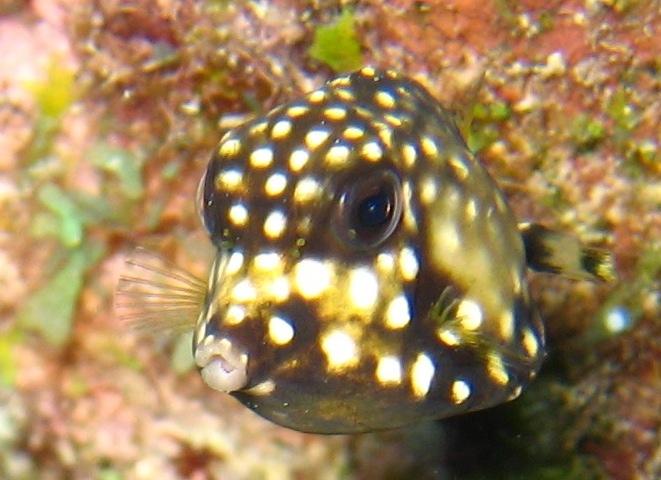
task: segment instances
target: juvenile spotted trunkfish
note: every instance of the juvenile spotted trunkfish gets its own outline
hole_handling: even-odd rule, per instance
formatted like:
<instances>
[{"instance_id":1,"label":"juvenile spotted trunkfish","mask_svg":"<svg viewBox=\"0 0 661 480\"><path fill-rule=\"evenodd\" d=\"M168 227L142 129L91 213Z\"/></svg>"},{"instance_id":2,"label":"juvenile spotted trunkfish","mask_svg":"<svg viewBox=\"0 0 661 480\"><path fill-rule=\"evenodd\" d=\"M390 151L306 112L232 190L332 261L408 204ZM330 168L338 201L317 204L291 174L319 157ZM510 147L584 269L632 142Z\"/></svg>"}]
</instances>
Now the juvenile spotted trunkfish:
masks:
<instances>
[{"instance_id":1,"label":"juvenile spotted trunkfish","mask_svg":"<svg viewBox=\"0 0 661 480\"><path fill-rule=\"evenodd\" d=\"M229 393L258 414L278 424L301 431L323 433L355 433L403 426L426 419L437 419L493 406L517 397L539 369L545 352L544 326L529 296L526 268L610 281L614 276L611 256L600 250L583 247L574 237L531 224L518 224L501 190L466 146L450 115L421 85L395 72L368 68L338 77L301 99L283 105L227 133L220 142L202 179L198 199L204 224L217 251L207 283L140 252L127 263L133 270L120 279L118 305L135 321L194 329L193 354L205 382L213 389Z\"/></svg>"}]
</instances>

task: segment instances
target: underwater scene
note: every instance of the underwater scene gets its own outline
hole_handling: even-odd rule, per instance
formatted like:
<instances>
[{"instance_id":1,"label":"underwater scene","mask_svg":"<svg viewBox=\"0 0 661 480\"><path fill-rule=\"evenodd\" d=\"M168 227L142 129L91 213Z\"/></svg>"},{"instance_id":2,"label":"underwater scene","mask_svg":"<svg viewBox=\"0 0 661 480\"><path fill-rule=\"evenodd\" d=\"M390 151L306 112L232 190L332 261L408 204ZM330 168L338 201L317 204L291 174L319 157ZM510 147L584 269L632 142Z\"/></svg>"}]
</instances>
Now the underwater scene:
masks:
<instances>
[{"instance_id":1,"label":"underwater scene","mask_svg":"<svg viewBox=\"0 0 661 480\"><path fill-rule=\"evenodd\" d=\"M243 0L0 0L0 480L146 480L491 480L652 480L661 478L661 155L661 6L657 0Z\"/></svg>"}]
</instances>

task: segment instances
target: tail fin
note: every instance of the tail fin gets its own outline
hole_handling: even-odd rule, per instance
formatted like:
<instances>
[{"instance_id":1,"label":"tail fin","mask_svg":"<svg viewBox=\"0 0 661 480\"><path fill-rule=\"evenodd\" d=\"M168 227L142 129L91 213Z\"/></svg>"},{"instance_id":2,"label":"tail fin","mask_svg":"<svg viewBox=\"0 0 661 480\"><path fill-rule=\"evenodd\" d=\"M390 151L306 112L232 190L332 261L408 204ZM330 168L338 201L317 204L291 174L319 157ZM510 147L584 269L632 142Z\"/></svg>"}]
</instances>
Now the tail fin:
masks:
<instances>
[{"instance_id":1,"label":"tail fin","mask_svg":"<svg viewBox=\"0 0 661 480\"><path fill-rule=\"evenodd\" d=\"M577 238L572 235L552 230L538 224L525 223L518 225L523 238L528 267L537 271L554 273L580 279L597 280L607 282L613 282L617 278L612 254L606 250L585 246Z\"/></svg>"}]
</instances>

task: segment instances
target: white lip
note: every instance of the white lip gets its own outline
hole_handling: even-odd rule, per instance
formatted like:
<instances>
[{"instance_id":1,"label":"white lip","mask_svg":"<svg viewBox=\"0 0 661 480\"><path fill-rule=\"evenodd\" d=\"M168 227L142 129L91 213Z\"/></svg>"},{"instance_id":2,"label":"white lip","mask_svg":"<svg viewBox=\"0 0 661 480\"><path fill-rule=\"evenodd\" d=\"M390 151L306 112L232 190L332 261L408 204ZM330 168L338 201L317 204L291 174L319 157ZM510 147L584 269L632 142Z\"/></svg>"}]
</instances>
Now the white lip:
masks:
<instances>
[{"instance_id":1,"label":"white lip","mask_svg":"<svg viewBox=\"0 0 661 480\"><path fill-rule=\"evenodd\" d=\"M197 347L195 353L195 362L201 369L202 378L208 386L221 392L228 393L244 388L248 384L247 368L248 356L245 352L241 351L227 338L216 339L210 336L204 339Z\"/></svg>"}]
</instances>

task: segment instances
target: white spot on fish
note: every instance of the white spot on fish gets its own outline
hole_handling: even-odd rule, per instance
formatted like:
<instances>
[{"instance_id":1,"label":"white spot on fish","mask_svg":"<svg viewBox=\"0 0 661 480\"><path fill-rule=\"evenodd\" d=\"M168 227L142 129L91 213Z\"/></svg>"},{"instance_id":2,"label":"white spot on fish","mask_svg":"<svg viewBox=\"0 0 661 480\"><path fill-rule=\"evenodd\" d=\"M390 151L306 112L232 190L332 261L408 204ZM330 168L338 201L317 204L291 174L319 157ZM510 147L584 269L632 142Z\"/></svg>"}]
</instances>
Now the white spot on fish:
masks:
<instances>
[{"instance_id":1,"label":"white spot on fish","mask_svg":"<svg viewBox=\"0 0 661 480\"><path fill-rule=\"evenodd\" d=\"M353 306L360 310L368 310L374 307L378 298L379 288L377 277L371 269L364 267L360 267L350 271L349 282L349 297Z\"/></svg>"},{"instance_id":2,"label":"white spot on fish","mask_svg":"<svg viewBox=\"0 0 661 480\"><path fill-rule=\"evenodd\" d=\"M220 145L219 151L219 155L225 157L232 157L238 154L241 147L241 142L237 139L228 139Z\"/></svg>"},{"instance_id":3,"label":"white spot on fish","mask_svg":"<svg viewBox=\"0 0 661 480\"><path fill-rule=\"evenodd\" d=\"M265 234L270 238L274 239L280 237L283 233L286 227L286 217L284 213L279 210L273 210L267 217L264 223L263 229Z\"/></svg>"},{"instance_id":4,"label":"white spot on fish","mask_svg":"<svg viewBox=\"0 0 661 480\"><path fill-rule=\"evenodd\" d=\"M438 154L438 148L434 140L426 136L423 136L420 142L423 152L427 155L431 157L436 157Z\"/></svg>"},{"instance_id":5,"label":"white spot on fish","mask_svg":"<svg viewBox=\"0 0 661 480\"><path fill-rule=\"evenodd\" d=\"M401 250L399 257L399 268L402 276L404 280L409 281L414 280L417 276L419 269L419 265L415 252L410 248L406 247Z\"/></svg>"},{"instance_id":6,"label":"white spot on fish","mask_svg":"<svg viewBox=\"0 0 661 480\"><path fill-rule=\"evenodd\" d=\"M347 333L341 330L332 330L322 336L321 343L321 347L326 357L329 369L333 370L347 367L355 365L358 360L358 348L353 338Z\"/></svg>"},{"instance_id":7,"label":"white spot on fish","mask_svg":"<svg viewBox=\"0 0 661 480\"><path fill-rule=\"evenodd\" d=\"M331 165L340 165L346 163L349 157L350 149L345 145L335 145L329 149L326 155L326 162Z\"/></svg>"},{"instance_id":8,"label":"white spot on fish","mask_svg":"<svg viewBox=\"0 0 661 480\"><path fill-rule=\"evenodd\" d=\"M321 295L330 285L332 276L330 268L321 261L314 259L303 259L296 264L294 273L295 277L295 282L297 290L302 296L308 299L315 298Z\"/></svg>"},{"instance_id":9,"label":"white spot on fish","mask_svg":"<svg viewBox=\"0 0 661 480\"><path fill-rule=\"evenodd\" d=\"M309 107L308 107L304 105L296 105L289 107L287 110L287 115L288 115L293 118L299 117L303 115L309 111Z\"/></svg>"},{"instance_id":10,"label":"white spot on fish","mask_svg":"<svg viewBox=\"0 0 661 480\"><path fill-rule=\"evenodd\" d=\"M308 100L312 103L319 103L323 102L326 98L326 94L325 90L316 90L308 95Z\"/></svg>"},{"instance_id":11,"label":"white spot on fish","mask_svg":"<svg viewBox=\"0 0 661 480\"><path fill-rule=\"evenodd\" d=\"M343 133L343 137L348 140L355 140L359 139L363 136L365 132L363 128L362 127L354 126L350 126L345 129Z\"/></svg>"},{"instance_id":12,"label":"white spot on fish","mask_svg":"<svg viewBox=\"0 0 661 480\"><path fill-rule=\"evenodd\" d=\"M265 192L270 196L276 196L281 194L285 189L287 185L287 178L284 174L280 173L275 173L269 176L265 184Z\"/></svg>"},{"instance_id":13,"label":"white spot on fish","mask_svg":"<svg viewBox=\"0 0 661 480\"><path fill-rule=\"evenodd\" d=\"M395 100L392 94L386 91L378 91L375 95L375 99L378 104L383 108L390 109L395 106Z\"/></svg>"},{"instance_id":14,"label":"white spot on fish","mask_svg":"<svg viewBox=\"0 0 661 480\"><path fill-rule=\"evenodd\" d=\"M501 337L505 340L509 341L512 337L514 330L514 319L512 311L508 309L502 312L498 319L498 326Z\"/></svg>"},{"instance_id":15,"label":"white spot on fish","mask_svg":"<svg viewBox=\"0 0 661 480\"><path fill-rule=\"evenodd\" d=\"M290 283L287 277L276 277L267 287L267 291L273 298L277 302L284 302L289 298L290 294Z\"/></svg>"},{"instance_id":16,"label":"white spot on fish","mask_svg":"<svg viewBox=\"0 0 661 480\"><path fill-rule=\"evenodd\" d=\"M394 256L390 253L381 253L377 255L376 263L376 267L379 272L383 274L388 274L393 272L395 265L395 261Z\"/></svg>"},{"instance_id":17,"label":"white spot on fish","mask_svg":"<svg viewBox=\"0 0 661 480\"><path fill-rule=\"evenodd\" d=\"M292 127L291 121L287 120L280 120L274 124L271 130L271 137L274 139L281 139L287 137L291 131Z\"/></svg>"},{"instance_id":18,"label":"white spot on fish","mask_svg":"<svg viewBox=\"0 0 661 480\"><path fill-rule=\"evenodd\" d=\"M230 207L228 214L229 214L229 219L234 225L238 226L242 226L246 224L248 220L248 211L246 207L242 204L236 204Z\"/></svg>"},{"instance_id":19,"label":"white spot on fish","mask_svg":"<svg viewBox=\"0 0 661 480\"><path fill-rule=\"evenodd\" d=\"M434 364L428 355L424 353L419 353L411 369L411 384L413 392L416 397L422 397L426 396L430 389L432 380L434 376L435 372Z\"/></svg>"},{"instance_id":20,"label":"white spot on fish","mask_svg":"<svg viewBox=\"0 0 661 480\"><path fill-rule=\"evenodd\" d=\"M224 190L231 191L235 190L241 186L242 180L242 172L237 169L229 169L219 173L217 178L216 185L219 188Z\"/></svg>"},{"instance_id":21,"label":"white spot on fish","mask_svg":"<svg viewBox=\"0 0 661 480\"><path fill-rule=\"evenodd\" d=\"M361 149L361 155L368 160L373 162L381 159L383 152L381 148L377 142L372 141L364 144Z\"/></svg>"},{"instance_id":22,"label":"white spot on fish","mask_svg":"<svg viewBox=\"0 0 661 480\"><path fill-rule=\"evenodd\" d=\"M256 255L253 261L255 268L262 271L274 271L279 270L282 266L282 260L280 254L276 252L268 252L262 253Z\"/></svg>"},{"instance_id":23,"label":"white spot on fish","mask_svg":"<svg viewBox=\"0 0 661 480\"><path fill-rule=\"evenodd\" d=\"M400 360L395 356L385 356L380 358L377 365L376 374L377 379L381 384L388 385L401 383L402 375L402 368Z\"/></svg>"},{"instance_id":24,"label":"white spot on fish","mask_svg":"<svg viewBox=\"0 0 661 480\"><path fill-rule=\"evenodd\" d=\"M321 188L318 182L314 178L310 177L304 177L297 183L294 192L294 200L297 202L304 203L312 200L318 196L321 192Z\"/></svg>"},{"instance_id":25,"label":"white spot on fish","mask_svg":"<svg viewBox=\"0 0 661 480\"><path fill-rule=\"evenodd\" d=\"M244 319L246 315L246 309L242 306L233 304L228 307L224 321L225 325L237 325L241 323Z\"/></svg>"},{"instance_id":26,"label":"white spot on fish","mask_svg":"<svg viewBox=\"0 0 661 480\"><path fill-rule=\"evenodd\" d=\"M481 326L483 317L482 311L480 305L471 299L465 298L459 304L456 314L462 327L468 330L476 330Z\"/></svg>"},{"instance_id":27,"label":"white spot on fish","mask_svg":"<svg viewBox=\"0 0 661 480\"><path fill-rule=\"evenodd\" d=\"M426 177L421 181L420 190L420 199L423 204L428 205L432 203L436 198L438 190L436 180L430 177Z\"/></svg>"},{"instance_id":28,"label":"white spot on fish","mask_svg":"<svg viewBox=\"0 0 661 480\"><path fill-rule=\"evenodd\" d=\"M292 325L286 320L278 316L273 316L269 319L268 330L268 335L270 340L277 345L285 345L293 339L295 331Z\"/></svg>"},{"instance_id":29,"label":"white spot on fish","mask_svg":"<svg viewBox=\"0 0 661 480\"><path fill-rule=\"evenodd\" d=\"M523 331L523 341L522 339L523 346L527 353L530 357L534 357L538 353L539 345L538 340L529 328L525 328Z\"/></svg>"},{"instance_id":30,"label":"white spot on fish","mask_svg":"<svg viewBox=\"0 0 661 480\"><path fill-rule=\"evenodd\" d=\"M250 163L253 167L258 168L263 168L267 167L272 163L273 159L273 151L271 147L262 147L253 151L250 155Z\"/></svg>"},{"instance_id":31,"label":"white spot on fish","mask_svg":"<svg viewBox=\"0 0 661 480\"><path fill-rule=\"evenodd\" d=\"M234 251L230 256L226 269L224 273L230 275L236 274L242 268L244 260L244 254L238 251Z\"/></svg>"},{"instance_id":32,"label":"white spot on fish","mask_svg":"<svg viewBox=\"0 0 661 480\"><path fill-rule=\"evenodd\" d=\"M402 155L406 166L409 167L413 166L415 164L417 157L417 152L414 146L410 144L404 144L402 148Z\"/></svg>"},{"instance_id":33,"label":"white spot on fish","mask_svg":"<svg viewBox=\"0 0 661 480\"><path fill-rule=\"evenodd\" d=\"M503 364L502 359L500 355L496 353L492 353L487 356L487 369L488 373L493 380L497 383L503 385L507 384L509 380L509 376Z\"/></svg>"},{"instance_id":34,"label":"white spot on fish","mask_svg":"<svg viewBox=\"0 0 661 480\"><path fill-rule=\"evenodd\" d=\"M453 402L458 405L466 401L471 393L471 389L468 383L462 380L455 380L452 385L451 390L451 398Z\"/></svg>"},{"instance_id":35,"label":"white spot on fish","mask_svg":"<svg viewBox=\"0 0 661 480\"><path fill-rule=\"evenodd\" d=\"M231 292L232 301L233 300L237 302L244 303L255 301L257 294L255 287L249 279L243 279L234 286Z\"/></svg>"},{"instance_id":36,"label":"white spot on fish","mask_svg":"<svg viewBox=\"0 0 661 480\"><path fill-rule=\"evenodd\" d=\"M308 149L313 150L317 148L327 140L330 134L329 130L323 129L313 129L308 132L305 137L305 143Z\"/></svg>"},{"instance_id":37,"label":"white spot on fish","mask_svg":"<svg viewBox=\"0 0 661 480\"><path fill-rule=\"evenodd\" d=\"M459 179L464 180L468 177L469 173L468 167L467 167L462 158L456 155L452 155L449 159L449 162L455 173Z\"/></svg>"},{"instance_id":38,"label":"white spot on fish","mask_svg":"<svg viewBox=\"0 0 661 480\"><path fill-rule=\"evenodd\" d=\"M392 329L399 329L405 327L410 322L411 318L410 308L406 295L400 294L393 299L389 304L386 313L386 325Z\"/></svg>"},{"instance_id":39,"label":"white spot on fish","mask_svg":"<svg viewBox=\"0 0 661 480\"><path fill-rule=\"evenodd\" d=\"M346 108L340 106L331 107L327 108L324 112L324 116L330 120L337 121L341 120L345 118L347 114Z\"/></svg>"},{"instance_id":40,"label":"white spot on fish","mask_svg":"<svg viewBox=\"0 0 661 480\"><path fill-rule=\"evenodd\" d=\"M307 150L300 148L294 150L290 155L289 160L289 164L290 168L293 172L297 172L301 170L307 163L309 159L309 154Z\"/></svg>"}]
</instances>

